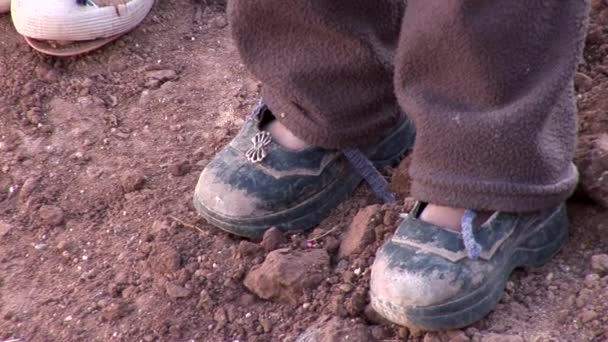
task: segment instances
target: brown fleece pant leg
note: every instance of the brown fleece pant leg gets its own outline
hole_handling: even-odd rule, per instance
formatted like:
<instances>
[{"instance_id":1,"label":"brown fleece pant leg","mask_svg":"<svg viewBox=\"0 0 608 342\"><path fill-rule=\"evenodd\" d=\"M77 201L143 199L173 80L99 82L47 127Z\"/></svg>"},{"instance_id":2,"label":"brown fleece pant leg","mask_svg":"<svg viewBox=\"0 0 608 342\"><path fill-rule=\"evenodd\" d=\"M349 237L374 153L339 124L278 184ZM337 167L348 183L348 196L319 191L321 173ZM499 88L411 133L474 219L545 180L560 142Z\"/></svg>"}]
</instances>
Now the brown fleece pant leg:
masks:
<instances>
[{"instance_id":1,"label":"brown fleece pant leg","mask_svg":"<svg viewBox=\"0 0 608 342\"><path fill-rule=\"evenodd\" d=\"M263 84L262 96L279 121L299 138L311 144L328 148L340 148L367 144L380 138L383 133L393 127L399 119L400 113L393 87L393 61L405 6L405 2L400 0L231 0L228 9L233 36L244 64Z\"/></svg>"},{"instance_id":2,"label":"brown fleece pant leg","mask_svg":"<svg viewBox=\"0 0 608 342\"><path fill-rule=\"evenodd\" d=\"M577 173L572 163L575 144L575 107L572 80L583 45L589 2L581 0L409 0L404 14L405 1L327 0L234 0L229 3L230 20L237 46L245 64L264 85L263 96L280 121L299 137L314 145L338 148L368 143L396 123L399 114L395 93L403 110L415 121L418 130L411 171L413 197L431 203L482 210L531 211L554 206L566 199L575 187Z\"/></svg>"},{"instance_id":3,"label":"brown fleece pant leg","mask_svg":"<svg viewBox=\"0 0 608 342\"><path fill-rule=\"evenodd\" d=\"M396 60L396 91L402 108L415 122L418 130L410 173L413 179L412 194L417 199L433 203L464 208L521 212L533 211L554 206L565 200L575 188L577 173L572 161L575 149L575 102L573 90L573 77L583 47L589 3L582 0L446 0L442 1L410 0L404 18Z\"/></svg>"}]
</instances>

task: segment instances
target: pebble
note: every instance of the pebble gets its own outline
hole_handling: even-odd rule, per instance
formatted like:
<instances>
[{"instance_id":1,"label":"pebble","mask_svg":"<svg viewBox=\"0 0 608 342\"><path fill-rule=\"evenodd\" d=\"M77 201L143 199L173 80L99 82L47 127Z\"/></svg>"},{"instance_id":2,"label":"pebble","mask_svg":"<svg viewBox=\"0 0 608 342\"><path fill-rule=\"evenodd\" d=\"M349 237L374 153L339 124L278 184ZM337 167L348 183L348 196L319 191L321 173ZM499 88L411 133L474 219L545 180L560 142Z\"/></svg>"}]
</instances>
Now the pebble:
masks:
<instances>
[{"instance_id":1,"label":"pebble","mask_svg":"<svg viewBox=\"0 0 608 342\"><path fill-rule=\"evenodd\" d=\"M174 163L169 166L169 171L173 176L180 177L185 175L189 173L191 169L191 166L189 162L184 160L185 161L179 161Z\"/></svg>"},{"instance_id":2,"label":"pebble","mask_svg":"<svg viewBox=\"0 0 608 342\"><path fill-rule=\"evenodd\" d=\"M267 333L271 331L273 327L273 322L266 318L260 318L259 320L260 324L262 327L264 332Z\"/></svg>"},{"instance_id":3,"label":"pebble","mask_svg":"<svg viewBox=\"0 0 608 342\"><path fill-rule=\"evenodd\" d=\"M580 315L580 318L583 323L588 323L598 317L598 313L591 309L586 309L582 311Z\"/></svg>"},{"instance_id":4,"label":"pebble","mask_svg":"<svg viewBox=\"0 0 608 342\"><path fill-rule=\"evenodd\" d=\"M486 335L481 338L481 342L524 342L524 340L521 336L517 335L499 334L489 334L487 335Z\"/></svg>"},{"instance_id":5,"label":"pebble","mask_svg":"<svg viewBox=\"0 0 608 342\"><path fill-rule=\"evenodd\" d=\"M588 91L589 90L593 87L593 79L585 74L581 72L577 72L575 75L575 86L579 93L583 93Z\"/></svg>"},{"instance_id":6,"label":"pebble","mask_svg":"<svg viewBox=\"0 0 608 342\"><path fill-rule=\"evenodd\" d=\"M141 172L135 171L128 171L120 177L120 182L122 187L126 194L127 193L137 191L142 189L145 183L145 176Z\"/></svg>"},{"instance_id":7,"label":"pebble","mask_svg":"<svg viewBox=\"0 0 608 342\"><path fill-rule=\"evenodd\" d=\"M283 233L279 229L275 227L270 227L264 234L260 245L268 252L272 251L277 249L281 243L285 241Z\"/></svg>"},{"instance_id":8,"label":"pebble","mask_svg":"<svg viewBox=\"0 0 608 342\"><path fill-rule=\"evenodd\" d=\"M608 274L608 254L596 254L598 255L593 255L591 258L591 266L592 270L600 276L603 276Z\"/></svg>"},{"instance_id":9,"label":"pebble","mask_svg":"<svg viewBox=\"0 0 608 342\"><path fill-rule=\"evenodd\" d=\"M590 288L594 288L599 286L600 284L600 276L597 274L593 274L588 274L585 278L584 282L586 287Z\"/></svg>"},{"instance_id":10,"label":"pebble","mask_svg":"<svg viewBox=\"0 0 608 342\"><path fill-rule=\"evenodd\" d=\"M42 222L50 226L57 226L63 223L64 219L64 213L62 209L56 206L50 205L44 205L38 210L38 214Z\"/></svg>"},{"instance_id":11,"label":"pebble","mask_svg":"<svg viewBox=\"0 0 608 342\"><path fill-rule=\"evenodd\" d=\"M372 245L376 238L374 229L373 228L379 224L380 218L379 218L381 206L379 205L371 205L360 210L353 219L346 231L342 239L338 254L340 258L358 254L362 252L368 246Z\"/></svg>"},{"instance_id":12,"label":"pebble","mask_svg":"<svg viewBox=\"0 0 608 342\"><path fill-rule=\"evenodd\" d=\"M315 249L294 251L284 248L270 252L262 264L253 267L245 277L244 284L247 288L259 297L265 299L286 301L296 304L304 289L317 287L327 276L329 271L330 259L326 251L322 249Z\"/></svg>"},{"instance_id":13,"label":"pebble","mask_svg":"<svg viewBox=\"0 0 608 342\"><path fill-rule=\"evenodd\" d=\"M262 251L263 247L258 244L245 240L241 240L238 246L238 253L242 256L249 256L254 255Z\"/></svg>"},{"instance_id":14,"label":"pebble","mask_svg":"<svg viewBox=\"0 0 608 342\"><path fill-rule=\"evenodd\" d=\"M321 316L316 322L296 338L296 342L338 341L372 341L372 336L367 326L367 325L349 320L336 317Z\"/></svg>"},{"instance_id":15,"label":"pebble","mask_svg":"<svg viewBox=\"0 0 608 342\"><path fill-rule=\"evenodd\" d=\"M146 78L163 82L164 82L177 79L177 74L175 70L167 69L163 69L165 70L158 70L150 71L146 73Z\"/></svg>"}]
</instances>

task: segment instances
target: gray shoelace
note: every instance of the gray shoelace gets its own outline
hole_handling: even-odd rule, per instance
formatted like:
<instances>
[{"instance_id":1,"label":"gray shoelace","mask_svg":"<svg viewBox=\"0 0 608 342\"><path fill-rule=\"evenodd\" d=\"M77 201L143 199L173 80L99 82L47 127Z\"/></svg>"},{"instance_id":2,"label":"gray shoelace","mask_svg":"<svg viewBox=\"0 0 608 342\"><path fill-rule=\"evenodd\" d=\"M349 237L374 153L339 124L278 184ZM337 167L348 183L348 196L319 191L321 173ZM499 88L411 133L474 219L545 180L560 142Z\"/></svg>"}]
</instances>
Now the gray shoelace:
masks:
<instances>
[{"instance_id":1,"label":"gray shoelace","mask_svg":"<svg viewBox=\"0 0 608 342\"><path fill-rule=\"evenodd\" d=\"M478 258L480 254L482 249L480 244L476 240L474 235L473 228L474 221L477 215L475 211L466 209L461 219L461 234L467 255L470 259L474 260Z\"/></svg>"}]
</instances>

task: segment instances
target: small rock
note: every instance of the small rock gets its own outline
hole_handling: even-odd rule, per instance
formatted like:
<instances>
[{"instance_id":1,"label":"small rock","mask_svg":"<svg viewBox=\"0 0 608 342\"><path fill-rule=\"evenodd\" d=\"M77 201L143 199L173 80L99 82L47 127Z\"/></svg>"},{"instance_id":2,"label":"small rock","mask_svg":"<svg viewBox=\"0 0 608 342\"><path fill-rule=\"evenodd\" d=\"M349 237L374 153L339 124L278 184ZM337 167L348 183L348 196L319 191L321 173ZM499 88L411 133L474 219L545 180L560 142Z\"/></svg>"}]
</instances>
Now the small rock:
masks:
<instances>
[{"instance_id":1,"label":"small rock","mask_svg":"<svg viewBox=\"0 0 608 342\"><path fill-rule=\"evenodd\" d=\"M470 339L463 330L451 330L449 331L444 332L444 334L446 338L449 342L468 342L471 340Z\"/></svg>"},{"instance_id":2,"label":"small rock","mask_svg":"<svg viewBox=\"0 0 608 342\"><path fill-rule=\"evenodd\" d=\"M426 334L423 340L423 342L442 342L442 341L438 333L434 332L430 332Z\"/></svg>"},{"instance_id":3,"label":"small rock","mask_svg":"<svg viewBox=\"0 0 608 342\"><path fill-rule=\"evenodd\" d=\"M174 163L169 166L169 171L173 176L180 177L185 175L189 173L191 169L191 164L187 161L179 161Z\"/></svg>"},{"instance_id":4,"label":"small rock","mask_svg":"<svg viewBox=\"0 0 608 342\"><path fill-rule=\"evenodd\" d=\"M279 247L280 244L284 242L284 235L280 230L275 227L271 227L264 233L263 238L260 244L264 249L268 252L275 250Z\"/></svg>"},{"instance_id":5,"label":"small rock","mask_svg":"<svg viewBox=\"0 0 608 342\"><path fill-rule=\"evenodd\" d=\"M174 299L180 298L184 298L188 297L192 294L192 290L180 286L167 281L166 286L166 292L168 296Z\"/></svg>"},{"instance_id":6,"label":"small rock","mask_svg":"<svg viewBox=\"0 0 608 342\"><path fill-rule=\"evenodd\" d=\"M368 304L365 308L364 310L364 314L368 321L372 322L373 323L383 325L388 325L392 323L376 312L371 305L372 304Z\"/></svg>"},{"instance_id":7,"label":"small rock","mask_svg":"<svg viewBox=\"0 0 608 342\"><path fill-rule=\"evenodd\" d=\"M314 288L327 277L330 259L326 251L321 249L315 249L300 251L291 251L286 248L272 251L267 256L263 263L254 267L245 277L244 284L247 288L261 298L266 299L276 299L290 302L296 304L304 289Z\"/></svg>"},{"instance_id":8,"label":"small rock","mask_svg":"<svg viewBox=\"0 0 608 342\"><path fill-rule=\"evenodd\" d=\"M38 108L32 108L25 113L25 115L29 122L34 125L37 125L42 122L42 118L40 109Z\"/></svg>"},{"instance_id":9,"label":"small rock","mask_svg":"<svg viewBox=\"0 0 608 342\"><path fill-rule=\"evenodd\" d=\"M176 71L170 69L166 69L164 70L158 70L150 71L146 73L146 78L163 82L174 80L178 77Z\"/></svg>"},{"instance_id":10,"label":"small rock","mask_svg":"<svg viewBox=\"0 0 608 342\"><path fill-rule=\"evenodd\" d=\"M102 309L102 317L109 321L117 320L126 316L130 312L130 308L123 302L113 302Z\"/></svg>"},{"instance_id":11,"label":"small rock","mask_svg":"<svg viewBox=\"0 0 608 342\"><path fill-rule=\"evenodd\" d=\"M524 342L524 340L521 336L517 335L497 334L489 334L481 337L481 342Z\"/></svg>"},{"instance_id":12,"label":"small rock","mask_svg":"<svg viewBox=\"0 0 608 342\"><path fill-rule=\"evenodd\" d=\"M175 272L179 270L181 262L181 259L179 254L175 249L170 246L164 244L160 244L154 249L149 258L149 263L152 269L157 273L162 275Z\"/></svg>"},{"instance_id":13,"label":"small rock","mask_svg":"<svg viewBox=\"0 0 608 342\"><path fill-rule=\"evenodd\" d=\"M126 193L137 191L142 189L145 183L145 177L142 173L135 171L128 171L121 176L121 184L124 191Z\"/></svg>"},{"instance_id":14,"label":"small rock","mask_svg":"<svg viewBox=\"0 0 608 342\"><path fill-rule=\"evenodd\" d=\"M255 296L249 293L244 293L240 296L239 300L239 304L243 307L247 307L252 305L255 304L256 300Z\"/></svg>"},{"instance_id":15,"label":"small rock","mask_svg":"<svg viewBox=\"0 0 608 342\"><path fill-rule=\"evenodd\" d=\"M123 271L119 272L115 275L115 283L121 285L128 284L129 282L129 277L127 272L121 272Z\"/></svg>"},{"instance_id":16,"label":"small rock","mask_svg":"<svg viewBox=\"0 0 608 342\"><path fill-rule=\"evenodd\" d=\"M21 188L19 195L19 199L22 201L26 201L29 197L35 188L38 184L38 178L36 177L31 177L27 179L26 179Z\"/></svg>"},{"instance_id":17,"label":"small rock","mask_svg":"<svg viewBox=\"0 0 608 342\"><path fill-rule=\"evenodd\" d=\"M331 236L328 236L324 238L324 242L323 246L327 251L328 253L332 254L336 252L339 249L340 243L335 237Z\"/></svg>"},{"instance_id":18,"label":"small rock","mask_svg":"<svg viewBox=\"0 0 608 342\"><path fill-rule=\"evenodd\" d=\"M588 274L585 278L584 282L586 287L590 288L594 288L599 286L600 284L600 276L597 274Z\"/></svg>"},{"instance_id":19,"label":"small rock","mask_svg":"<svg viewBox=\"0 0 608 342\"><path fill-rule=\"evenodd\" d=\"M271 331L273 327L273 322L266 318L260 318L260 320L259 321L262 327L264 332L267 333Z\"/></svg>"},{"instance_id":20,"label":"small rock","mask_svg":"<svg viewBox=\"0 0 608 342\"><path fill-rule=\"evenodd\" d=\"M12 226L5 222L1 221L0 222L0 238L9 233L12 228Z\"/></svg>"},{"instance_id":21,"label":"small rock","mask_svg":"<svg viewBox=\"0 0 608 342\"><path fill-rule=\"evenodd\" d=\"M576 163L580 172L580 187L585 194L603 207L608 208L608 134L604 133L599 135L588 137L580 141L577 151Z\"/></svg>"},{"instance_id":22,"label":"small rock","mask_svg":"<svg viewBox=\"0 0 608 342\"><path fill-rule=\"evenodd\" d=\"M381 206L379 205L373 205L362 209L358 212L349 226L342 239L339 251L339 257L341 258L360 253L368 246L370 246L375 240L375 232L373 228L379 224L380 217L379 217Z\"/></svg>"},{"instance_id":23,"label":"small rock","mask_svg":"<svg viewBox=\"0 0 608 342\"><path fill-rule=\"evenodd\" d=\"M601 276L607 275L608 273L608 254L596 254L598 255L593 255L591 258L591 267L593 271Z\"/></svg>"},{"instance_id":24,"label":"small rock","mask_svg":"<svg viewBox=\"0 0 608 342\"><path fill-rule=\"evenodd\" d=\"M262 251L263 247L258 244L245 240L241 240L238 247L238 251L239 255L244 256L249 256L254 255Z\"/></svg>"},{"instance_id":25,"label":"small rock","mask_svg":"<svg viewBox=\"0 0 608 342\"><path fill-rule=\"evenodd\" d=\"M222 307L218 307L215 311L213 317L214 321L218 323L219 324L225 324L228 320L226 312L224 308Z\"/></svg>"},{"instance_id":26,"label":"small rock","mask_svg":"<svg viewBox=\"0 0 608 342\"><path fill-rule=\"evenodd\" d=\"M594 310L588 309L584 309L580 315L580 320L584 323L588 323L593 320L597 318L598 314Z\"/></svg>"},{"instance_id":27,"label":"small rock","mask_svg":"<svg viewBox=\"0 0 608 342\"><path fill-rule=\"evenodd\" d=\"M322 316L310 327L297 337L296 342L323 342L346 341L371 341L372 337L367 326L361 323L353 322L349 320L336 317L330 318L332 317Z\"/></svg>"},{"instance_id":28,"label":"small rock","mask_svg":"<svg viewBox=\"0 0 608 342\"><path fill-rule=\"evenodd\" d=\"M211 24L215 27L219 29L221 29L227 26L228 24L228 23L227 19L223 16L217 16L211 20Z\"/></svg>"},{"instance_id":29,"label":"small rock","mask_svg":"<svg viewBox=\"0 0 608 342\"><path fill-rule=\"evenodd\" d=\"M57 226L63 223L64 219L64 213L62 209L56 206L50 205L44 205L39 209L38 214L42 222L43 223L50 226Z\"/></svg>"},{"instance_id":30,"label":"small rock","mask_svg":"<svg viewBox=\"0 0 608 342\"><path fill-rule=\"evenodd\" d=\"M419 337L423 334L418 330L412 330L412 333L409 331L411 330L406 327L399 327L397 332L397 336L402 340L405 341L412 335L412 337Z\"/></svg>"},{"instance_id":31,"label":"small rock","mask_svg":"<svg viewBox=\"0 0 608 342\"><path fill-rule=\"evenodd\" d=\"M374 341L383 341L388 340L389 337L391 337L391 333L389 330L386 326L376 325L374 325L369 327L371 335L372 335Z\"/></svg>"},{"instance_id":32,"label":"small rock","mask_svg":"<svg viewBox=\"0 0 608 342\"><path fill-rule=\"evenodd\" d=\"M581 72L577 72L574 81L576 90L580 93L582 93L586 92L592 88L593 86L593 79Z\"/></svg>"}]
</instances>

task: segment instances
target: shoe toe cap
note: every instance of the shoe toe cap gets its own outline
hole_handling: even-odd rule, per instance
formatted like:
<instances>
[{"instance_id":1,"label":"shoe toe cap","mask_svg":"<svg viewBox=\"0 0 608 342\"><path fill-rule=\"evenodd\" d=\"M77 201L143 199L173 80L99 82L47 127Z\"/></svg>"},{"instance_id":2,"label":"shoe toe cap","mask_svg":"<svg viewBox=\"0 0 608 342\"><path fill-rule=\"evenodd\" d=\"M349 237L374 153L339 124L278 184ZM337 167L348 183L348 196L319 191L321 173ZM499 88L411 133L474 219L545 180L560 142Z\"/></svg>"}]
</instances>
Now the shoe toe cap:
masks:
<instances>
[{"instance_id":1,"label":"shoe toe cap","mask_svg":"<svg viewBox=\"0 0 608 342\"><path fill-rule=\"evenodd\" d=\"M225 181L226 177L219 176L216 169L208 167L201 173L195 191L194 196L195 203L205 211L222 217L239 218L249 218L261 214L261 207L258 203L261 201L244 189L240 189Z\"/></svg>"},{"instance_id":2,"label":"shoe toe cap","mask_svg":"<svg viewBox=\"0 0 608 342\"><path fill-rule=\"evenodd\" d=\"M372 297L377 301L389 303L405 310L411 307L419 307L442 304L463 294L475 282L481 281L471 278L468 269L457 263L453 263L440 257L424 253L417 253L413 250L388 242L378 253L372 267L371 286Z\"/></svg>"}]
</instances>

